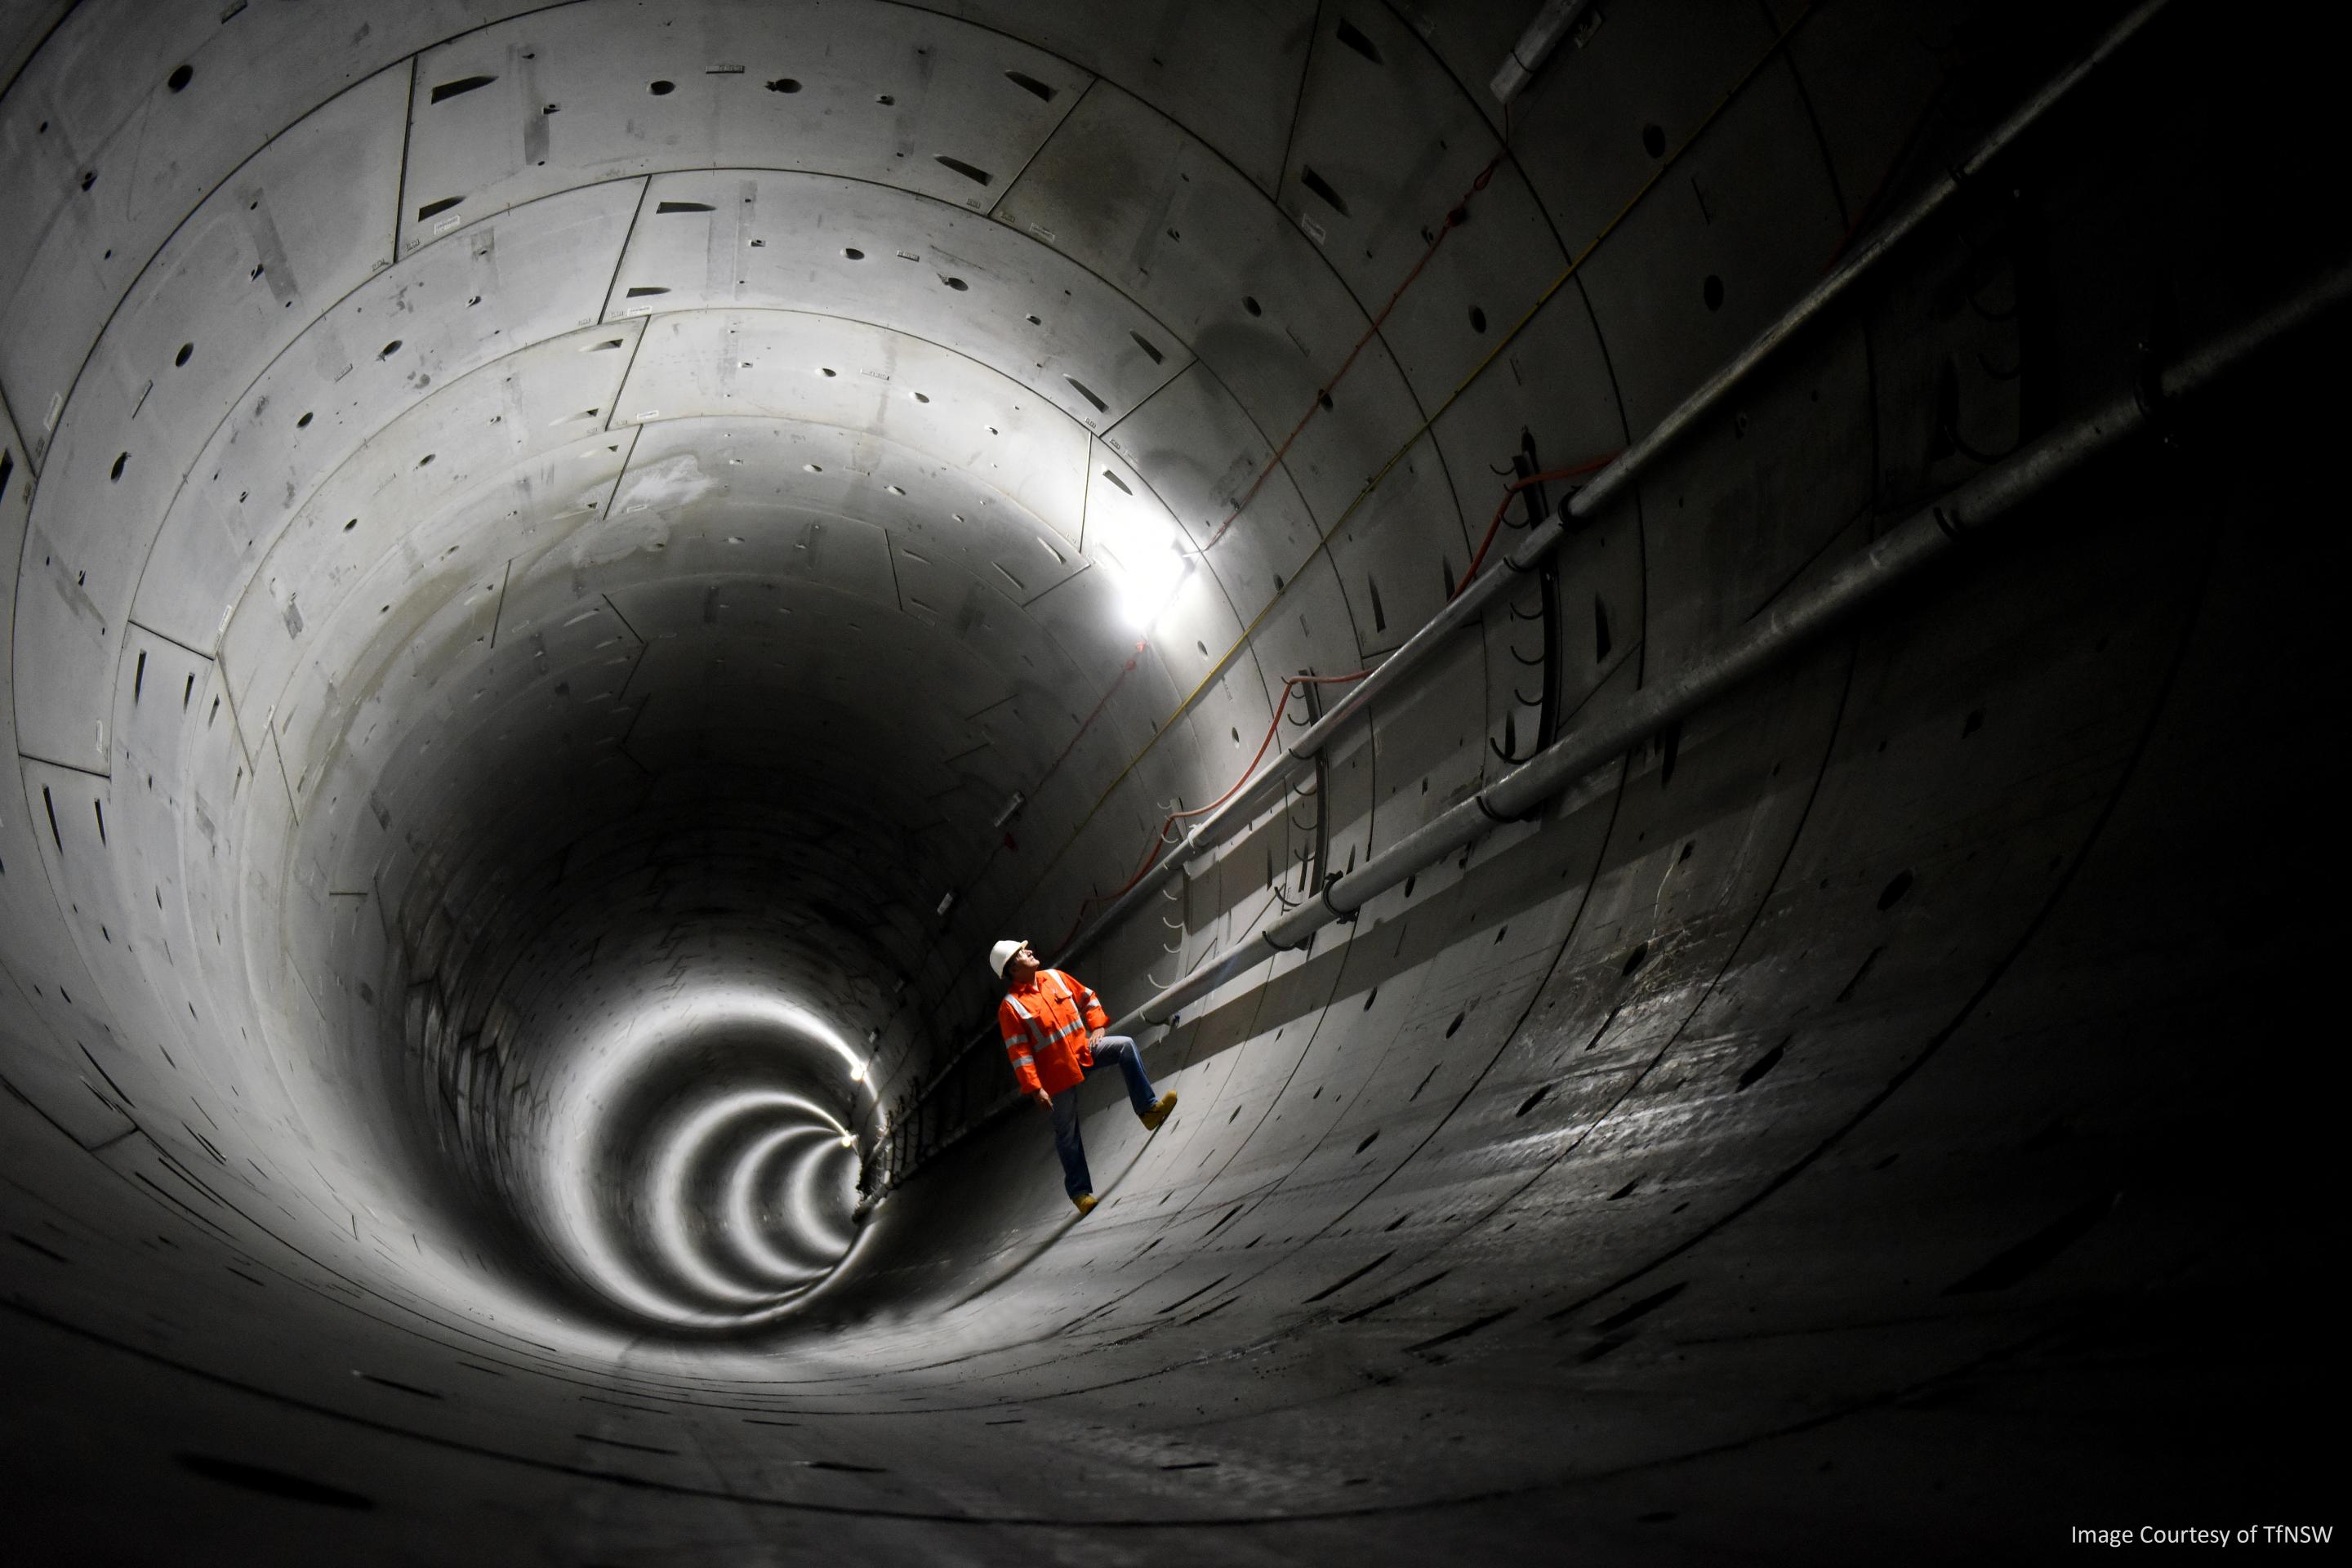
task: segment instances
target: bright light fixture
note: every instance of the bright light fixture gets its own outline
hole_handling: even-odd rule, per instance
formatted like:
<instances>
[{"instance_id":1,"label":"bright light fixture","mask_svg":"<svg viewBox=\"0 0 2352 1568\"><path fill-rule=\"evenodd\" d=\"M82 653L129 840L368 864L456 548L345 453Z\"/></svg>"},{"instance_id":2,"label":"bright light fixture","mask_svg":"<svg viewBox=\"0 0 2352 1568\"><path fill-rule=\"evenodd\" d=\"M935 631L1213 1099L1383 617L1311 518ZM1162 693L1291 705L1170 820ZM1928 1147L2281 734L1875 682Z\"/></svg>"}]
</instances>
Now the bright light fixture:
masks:
<instances>
[{"instance_id":1,"label":"bright light fixture","mask_svg":"<svg viewBox=\"0 0 2352 1568\"><path fill-rule=\"evenodd\" d=\"M1147 631L1174 596L1191 573L1192 559L1180 553L1167 537L1132 521L1117 539L1104 541L1100 550L1118 584L1123 613L1136 628Z\"/></svg>"}]
</instances>

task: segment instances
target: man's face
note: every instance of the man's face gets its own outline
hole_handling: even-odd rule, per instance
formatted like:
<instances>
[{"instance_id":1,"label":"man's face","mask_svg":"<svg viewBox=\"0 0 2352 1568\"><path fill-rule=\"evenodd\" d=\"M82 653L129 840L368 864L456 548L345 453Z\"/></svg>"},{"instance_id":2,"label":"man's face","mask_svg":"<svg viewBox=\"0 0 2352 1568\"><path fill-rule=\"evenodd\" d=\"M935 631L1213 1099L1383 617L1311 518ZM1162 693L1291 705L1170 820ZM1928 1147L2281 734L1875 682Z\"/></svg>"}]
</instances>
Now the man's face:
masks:
<instances>
[{"instance_id":1,"label":"man's face","mask_svg":"<svg viewBox=\"0 0 2352 1568\"><path fill-rule=\"evenodd\" d=\"M1043 967L1042 963L1031 947L1024 945L1013 958L1010 967L1015 980L1024 980Z\"/></svg>"}]
</instances>

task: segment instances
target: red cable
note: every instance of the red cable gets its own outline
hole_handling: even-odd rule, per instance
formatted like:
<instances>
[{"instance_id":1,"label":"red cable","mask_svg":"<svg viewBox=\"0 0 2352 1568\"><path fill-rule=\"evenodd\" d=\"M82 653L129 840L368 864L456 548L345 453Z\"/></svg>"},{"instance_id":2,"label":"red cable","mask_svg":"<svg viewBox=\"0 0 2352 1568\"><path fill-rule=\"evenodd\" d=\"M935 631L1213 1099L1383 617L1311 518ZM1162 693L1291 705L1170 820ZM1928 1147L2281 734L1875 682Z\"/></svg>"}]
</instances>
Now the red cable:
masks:
<instances>
[{"instance_id":1,"label":"red cable","mask_svg":"<svg viewBox=\"0 0 2352 1568\"><path fill-rule=\"evenodd\" d=\"M1478 570L1499 529L1509 502L1520 492L1539 483L1571 478L1594 471L1613 461L1619 454L1613 452L1570 467L1539 472L1516 480L1507 488L1499 500L1488 527L1461 579L1448 598L1449 603L1465 591Z\"/></svg>"},{"instance_id":2,"label":"red cable","mask_svg":"<svg viewBox=\"0 0 2352 1568\"><path fill-rule=\"evenodd\" d=\"M1376 336L1410 286L1417 279L1449 233L1467 221L1469 198L1487 188L1505 154L1499 151L1475 176L1461 199L1449 209L1444 221L1423 254L1380 310L1328 381L1318 392L1317 397L1252 481L1248 489L1196 554L1204 554L1225 536L1276 468L1280 466L1297 438L1328 402L1331 391L1349 372L1366 345ZM1033 786L1033 794L1059 769L1138 661L1130 658L1064 748ZM1296 677L1286 679L1283 703L1276 708L1275 727L1269 731L1268 743L1278 727L1292 688L1300 683L1326 683L1358 679L1367 671L1346 677ZM1126 887L1130 888L1148 871L1164 845L1166 829L1176 818L1161 826L1160 841ZM1230 790L1220 801L1199 810L1207 811L1233 795ZM1137 653L1144 652L1147 644L1138 641ZM1199 815L1200 811L1176 814L1180 816ZM1246 772L1234 790L1248 780ZM1261 759L1266 747L1262 743L1258 755Z\"/></svg>"},{"instance_id":3,"label":"red cable","mask_svg":"<svg viewBox=\"0 0 2352 1568\"><path fill-rule=\"evenodd\" d=\"M1301 433L1328 402L1331 392L1341 381L1436 253L1449 233L1467 221L1468 200L1487 188L1505 155L1499 151L1475 176L1461 198L1449 209L1443 224L1422 255L1372 319L1337 369L1229 513L1196 553L1202 554L1221 542L1254 500L1274 470L1279 467ZM1171 814L1162 824L1146 859L1126 884L1108 897L1113 900L1135 886L1156 862L1166 843L1166 831L1178 820L1205 814L1232 798L1249 780L1278 730L1292 690L1300 684L1340 683L1362 678L1369 670L1345 676L1286 678L1283 696L1265 741L1240 779L1219 799L1203 807ZM1066 746L1040 777L1036 789L1055 773L1137 663L1131 658ZM1091 896L1080 908L1079 923L1082 927L1087 909L1102 900ZM1147 645L1139 641L1137 650L1139 655Z\"/></svg>"},{"instance_id":4,"label":"red cable","mask_svg":"<svg viewBox=\"0 0 2352 1568\"><path fill-rule=\"evenodd\" d=\"M1283 694L1257 751L1235 783L1215 800L1200 807L1171 812L1162 822L1141 865L1127 881L1108 895L1091 895L1080 904L1078 916L1069 933L1050 951L1057 953L1066 950L1083 925L1089 908L1118 900L1134 888L1157 862L1168 844L1167 832L1177 821L1208 814L1226 804L1249 783L1280 728L1293 689L1303 685L1342 684L1363 679L1370 673L1370 669L1327 677L1298 675L1285 678Z\"/></svg>"}]
</instances>

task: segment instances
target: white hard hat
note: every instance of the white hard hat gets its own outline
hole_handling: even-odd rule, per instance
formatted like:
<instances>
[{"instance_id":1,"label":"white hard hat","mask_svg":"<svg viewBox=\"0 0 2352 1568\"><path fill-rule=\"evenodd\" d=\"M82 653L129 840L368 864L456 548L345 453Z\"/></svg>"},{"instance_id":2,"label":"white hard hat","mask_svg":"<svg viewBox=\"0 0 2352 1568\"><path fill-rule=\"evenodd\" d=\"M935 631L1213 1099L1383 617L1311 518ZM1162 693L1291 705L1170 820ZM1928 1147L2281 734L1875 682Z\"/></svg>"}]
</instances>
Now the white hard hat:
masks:
<instances>
[{"instance_id":1,"label":"white hard hat","mask_svg":"<svg viewBox=\"0 0 2352 1568\"><path fill-rule=\"evenodd\" d=\"M989 961L991 971L1001 978L1009 961L1027 945L1025 939L1007 939L998 942L991 949Z\"/></svg>"}]
</instances>

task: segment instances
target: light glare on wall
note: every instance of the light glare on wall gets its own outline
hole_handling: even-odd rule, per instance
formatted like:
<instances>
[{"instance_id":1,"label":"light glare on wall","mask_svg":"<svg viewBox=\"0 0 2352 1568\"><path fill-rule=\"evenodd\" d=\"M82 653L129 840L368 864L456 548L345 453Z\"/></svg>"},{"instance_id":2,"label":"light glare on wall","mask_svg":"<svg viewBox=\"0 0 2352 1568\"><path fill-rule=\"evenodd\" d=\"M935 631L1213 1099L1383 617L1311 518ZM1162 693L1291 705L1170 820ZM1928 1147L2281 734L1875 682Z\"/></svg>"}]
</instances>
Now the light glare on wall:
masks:
<instances>
[{"instance_id":1,"label":"light glare on wall","mask_svg":"<svg viewBox=\"0 0 2352 1568\"><path fill-rule=\"evenodd\" d=\"M1144 525L1132 522L1116 539L1104 542L1101 552L1118 586L1122 612L1138 630L1148 630L1178 591L1191 572L1192 560L1179 552L1165 534L1156 534Z\"/></svg>"}]
</instances>

